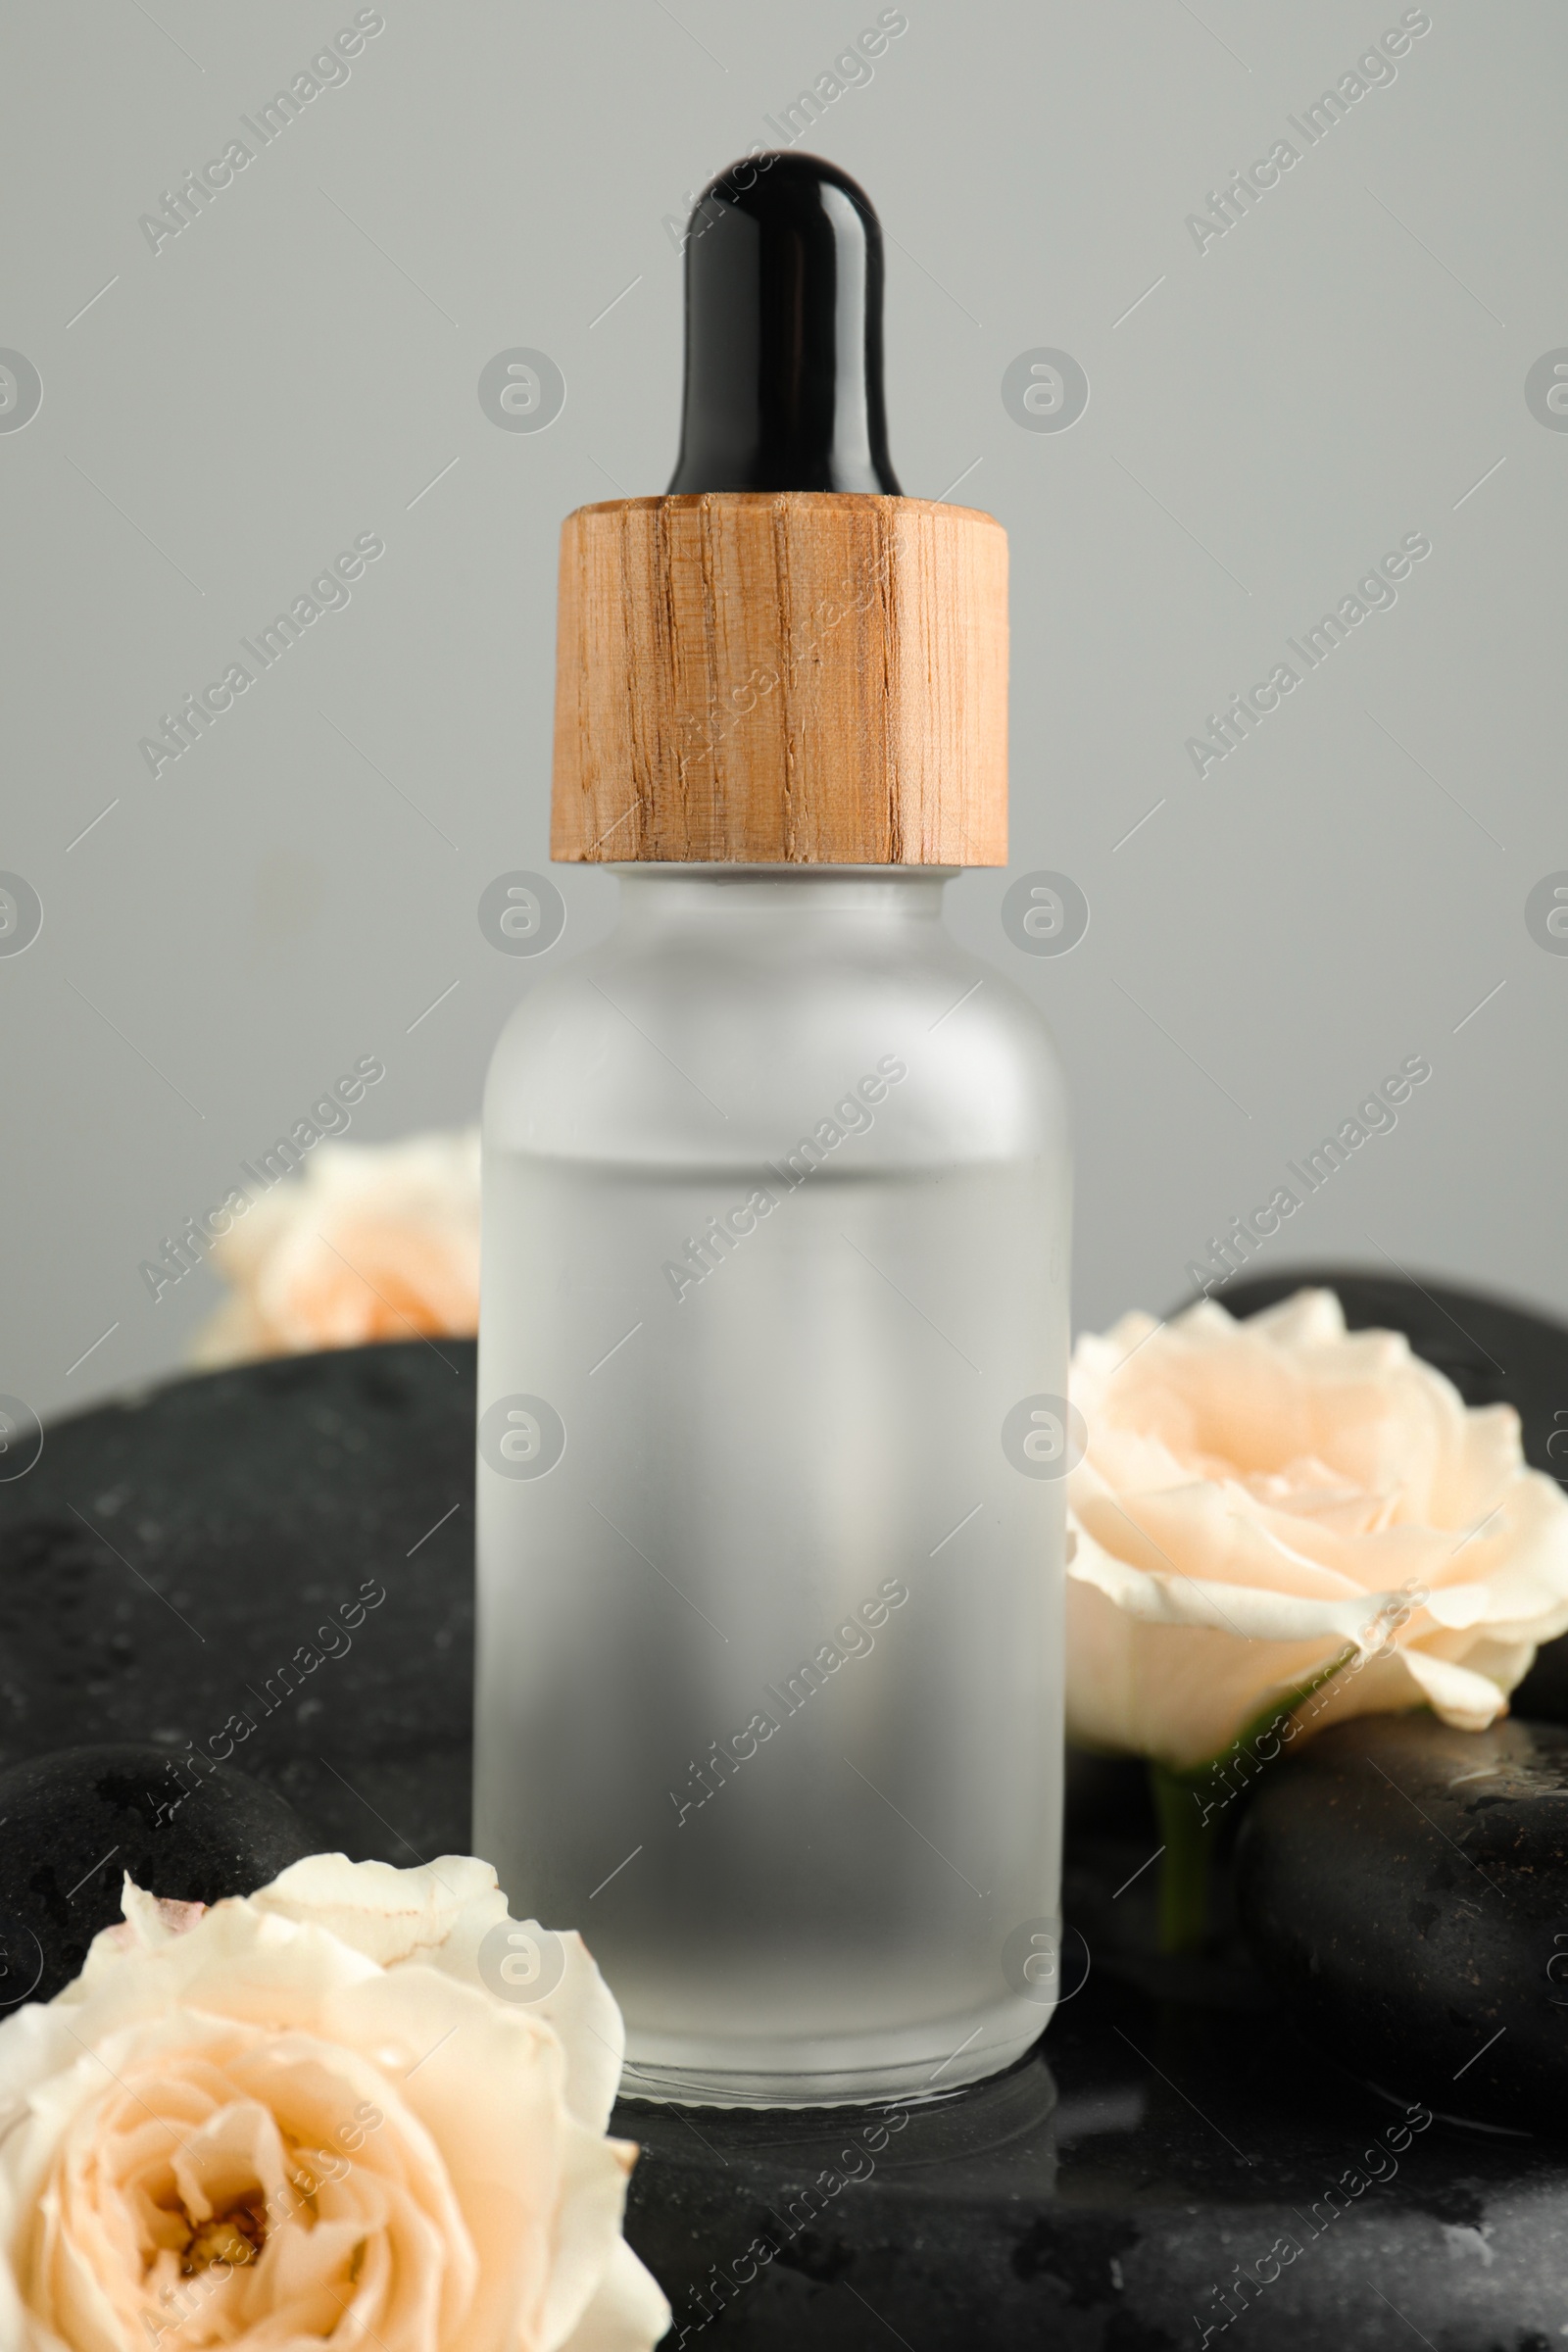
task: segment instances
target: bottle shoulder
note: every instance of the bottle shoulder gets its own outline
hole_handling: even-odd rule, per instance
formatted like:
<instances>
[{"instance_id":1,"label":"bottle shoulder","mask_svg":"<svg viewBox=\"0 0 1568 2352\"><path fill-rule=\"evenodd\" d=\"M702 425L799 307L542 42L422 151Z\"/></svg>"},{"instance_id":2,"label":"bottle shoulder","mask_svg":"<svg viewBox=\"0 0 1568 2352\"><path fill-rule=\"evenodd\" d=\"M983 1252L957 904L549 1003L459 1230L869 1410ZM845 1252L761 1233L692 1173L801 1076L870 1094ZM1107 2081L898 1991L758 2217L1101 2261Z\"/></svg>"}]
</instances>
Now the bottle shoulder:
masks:
<instances>
[{"instance_id":1,"label":"bottle shoulder","mask_svg":"<svg viewBox=\"0 0 1568 2352\"><path fill-rule=\"evenodd\" d=\"M1065 1092L1054 1045L1040 1012L1004 975L963 950L938 922L864 927L840 921L811 925L738 924L702 933L670 928L642 936L614 933L534 987L507 1022L493 1056L485 1096L485 1136L490 1148L554 1157L752 1165L782 1152L821 1124L866 1118L878 1130L877 1160L938 1164L1016 1159L1065 1148Z\"/></svg>"}]
</instances>

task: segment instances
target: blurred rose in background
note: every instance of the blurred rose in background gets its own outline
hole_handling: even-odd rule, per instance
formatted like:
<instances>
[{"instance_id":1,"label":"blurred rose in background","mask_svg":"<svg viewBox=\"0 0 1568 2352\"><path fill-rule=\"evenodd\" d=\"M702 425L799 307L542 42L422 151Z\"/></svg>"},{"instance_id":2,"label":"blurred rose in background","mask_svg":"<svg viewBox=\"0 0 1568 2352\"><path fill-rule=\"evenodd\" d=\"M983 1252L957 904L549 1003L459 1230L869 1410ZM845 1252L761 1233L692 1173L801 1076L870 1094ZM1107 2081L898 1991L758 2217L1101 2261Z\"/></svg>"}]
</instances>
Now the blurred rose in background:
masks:
<instances>
[{"instance_id":1,"label":"blurred rose in background","mask_svg":"<svg viewBox=\"0 0 1568 2352\"><path fill-rule=\"evenodd\" d=\"M197 1338L192 1360L209 1370L258 1357L434 1335L472 1336L478 1327L480 1134L474 1129L426 1133L385 1147L331 1140L321 1143L299 1172L265 1195L213 1248L210 1260L232 1294Z\"/></svg>"}]
</instances>

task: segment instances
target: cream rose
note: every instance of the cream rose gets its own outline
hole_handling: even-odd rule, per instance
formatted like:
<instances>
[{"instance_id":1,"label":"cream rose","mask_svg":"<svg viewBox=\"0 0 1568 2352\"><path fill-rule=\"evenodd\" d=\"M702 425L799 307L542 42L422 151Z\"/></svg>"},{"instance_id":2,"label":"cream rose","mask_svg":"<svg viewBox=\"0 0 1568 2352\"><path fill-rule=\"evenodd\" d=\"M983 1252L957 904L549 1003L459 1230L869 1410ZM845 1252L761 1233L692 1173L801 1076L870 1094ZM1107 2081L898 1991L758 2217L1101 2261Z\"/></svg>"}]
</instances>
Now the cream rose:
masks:
<instances>
[{"instance_id":1,"label":"cream rose","mask_svg":"<svg viewBox=\"0 0 1568 2352\"><path fill-rule=\"evenodd\" d=\"M233 1296L197 1338L193 1360L212 1368L256 1357L432 1335L471 1335L477 1328L479 1266L479 1136L476 1130L419 1135L386 1147L323 1140L296 1173L257 1199L212 1248L212 1263L232 1284Z\"/></svg>"},{"instance_id":2,"label":"cream rose","mask_svg":"<svg viewBox=\"0 0 1568 2352\"><path fill-rule=\"evenodd\" d=\"M1568 1628L1568 1501L1552 1479L1523 1466L1517 1414L1505 1404L1467 1410L1450 1382L1415 1357L1401 1334L1347 1331L1338 1298L1326 1291L1308 1291L1243 1322L1206 1300L1163 1328L1140 1312L1075 1347L1070 1393L1087 1428L1087 1453L1069 1475L1068 1727L1077 1741L1149 1755L1171 1771L1188 1772L1216 1755L1267 1708L1296 1706L1303 1686L1330 1675L1295 1717L1298 1732L1354 1714L1430 1704L1447 1724L1480 1730L1501 1713L1540 1643Z\"/></svg>"},{"instance_id":3,"label":"cream rose","mask_svg":"<svg viewBox=\"0 0 1568 2352\"><path fill-rule=\"evenodd\" d=\"M514 1927L489 1866L454 1856L412 1871L321 1854L296 1864L259 1894L211 1907L164 1904L126 1884L124 1924L96 1937L81 1977L49 2004L20 2009L0 2027L0 2343L11 2352L170 2352L218 2344L299 2352L316 2343L401 2352L648 2352L669 2325L668 2305L620 2234L633 2145L604 2136L623 2052L620 2015L579 1939ZM491 1991L497 1935L551 1953L559 1981L528 2006Z\"/></svg>"}]
</instances>

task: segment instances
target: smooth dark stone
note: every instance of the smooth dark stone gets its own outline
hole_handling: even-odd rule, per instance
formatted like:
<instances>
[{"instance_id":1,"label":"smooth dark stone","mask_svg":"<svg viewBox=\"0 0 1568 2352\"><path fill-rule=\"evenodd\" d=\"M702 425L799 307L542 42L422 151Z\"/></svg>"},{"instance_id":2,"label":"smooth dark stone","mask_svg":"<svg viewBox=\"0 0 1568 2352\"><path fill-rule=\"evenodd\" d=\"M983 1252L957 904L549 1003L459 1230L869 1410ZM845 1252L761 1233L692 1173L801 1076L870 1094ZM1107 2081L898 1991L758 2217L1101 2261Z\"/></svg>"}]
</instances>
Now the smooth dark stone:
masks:
<instances>
[{"instance_id":1,"label":"smooth dark stone","mask_svg":"<svg viewBox=\"0 0 1568 2352\"><path fill-rule=\"evenodd\" d=\"M1426 1712L1366 1717L1333 1727L1261 1775L1237 1844L1236 1894L1242 1924L1263 1972L1303 2028L1374 2082L1452 2116L1568 2135L1568 1729L1509 1719L1481 1735L1452 1731Z\"/></svg>"},{"instance_id":2,"label":"smooth dark stone","mask_svg":"<svg viewBox=\"0 0 1568 2352\"><path fill-rule=\"evenodd\" d=\"M176 1754L188 1743L222 1756L231 1716L255 1725L225 1759L289 1799L313 1830L317 1846L404 1865L469 1847L475 1343L444 1339L281 1359L172 1384L48 1426L42 1457L26 1476L0 1487L0 1766L86 1740L148 1741ZM334 1620L343 1632L337 1650L283 1697L282 1677ZM352 1632L342 1622L367 1581L388 1594Z\"/></svg>"},{"instance_id":3,"label":"smooth dark stone","mask_svg":"<svg viewBox=\"0 0 1568 2352\"><path fill-rule=\"evenodd\" d=\"M25 1999L48 2000L79 1972L93 1936L121 1919L123 1876L164 1898L205 1903L250 1893L318 1846L307 1827L283 1797L225 1764L180 1770L167 1750L129 1742L66 1748L15 1766L0 1775L0 2009Z\"/></svg>"},{"instance_id":4,"label":"smooth dark stone","mask_svg":"<svg viewBox=\"0 0 1568 2352\"><path fill-rule=\"evenodd\" d=\"M1068 1906L1092 1943L1090 1978L1054 2020L1045 2045L1009 2076L915 2108L862 2179L824 2194L865 2128L864 2114L758 2115L618 2106L613 2127L645 2147L631 2185L627 2234L667 2287L690 2343L858 2352L902 2338L911 2352L1165 2351L1199 2343L1224 2283L1292 2230L1304 2248L1225 2339L1277 2352L1384 2352L1422 2333L1443 2352L1554 2344L1568 2308L1568 2159L1553 2143L1434 2126L1411 2142L1394 2179L1317 2226L1313 2210L1400 2113L1334 2063L1261 1984L1212 1970L1191 1980L1148 1966L1158 1864L1136 1767L1075 1773L1068 1840ZM473 1345L440 1340L288 1360L187 1381L50 1426L37 1467L0 1490L0 1764L85 1739L200 1743L247 1705L257 1722L234 1761L296 1803L320 1845L403 1863L467 1847L472 1610ZM1372 1313L1349 1276L1342 1287L1350 1319L1402 1326L1422 1348L1452 1337L1447 1308L1501 1356L1531 1443L1568 1394L1568 1348L1556 1327L1510 1316L1535 1347L1508 1352L1463 1294L1380 1288ZM256 1695L365 1579L386 1589L350 1646L269 1714ZM691 2294L773 2228L778 2257L728 2289L703 2332Z\"/></svg>"}]
</instances>

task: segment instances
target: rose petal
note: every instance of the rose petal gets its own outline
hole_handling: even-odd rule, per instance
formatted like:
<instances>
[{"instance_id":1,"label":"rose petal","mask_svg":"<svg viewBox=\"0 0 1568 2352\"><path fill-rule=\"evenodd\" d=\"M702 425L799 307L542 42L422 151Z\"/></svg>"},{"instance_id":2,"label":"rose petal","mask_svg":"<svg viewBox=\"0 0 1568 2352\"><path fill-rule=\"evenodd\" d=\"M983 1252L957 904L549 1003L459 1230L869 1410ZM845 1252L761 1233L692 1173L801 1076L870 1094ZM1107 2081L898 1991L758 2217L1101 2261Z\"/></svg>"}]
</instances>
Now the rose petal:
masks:
<instances>
[{"instance_id":1,"label":"rose petal","mask_svg":"<svg viewBox=\"0 0 1568 2352\"><path fill-rule=\"evenodd\" d=\"M482 1920L480 1933L508 1914L493 1868L471 1857L442 1856L435 1862L405 1870L377 1861L354 1863L341 1853L319 1853L294 1863L249 1900L261 1912L319 1926L383 1967L437 1951L464 1918Z\"/></svg>"}]
</instances>

